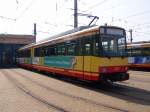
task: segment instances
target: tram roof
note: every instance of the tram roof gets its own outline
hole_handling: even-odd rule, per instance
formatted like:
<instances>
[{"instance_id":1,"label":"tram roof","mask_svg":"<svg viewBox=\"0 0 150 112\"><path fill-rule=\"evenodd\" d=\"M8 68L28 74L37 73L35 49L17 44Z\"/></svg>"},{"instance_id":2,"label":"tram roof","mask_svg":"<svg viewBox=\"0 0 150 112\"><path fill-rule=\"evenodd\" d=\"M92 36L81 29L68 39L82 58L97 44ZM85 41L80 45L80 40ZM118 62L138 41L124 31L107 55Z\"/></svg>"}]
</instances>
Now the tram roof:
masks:
<instances>
[{"instance_id":1,"label":"tram roof","mask_svg":"<svg viewBox=\"0 0 150 112\"><path fill-rule=\"evenodd\" d=\"M50 44L53 44L58 43L62 41L62 42L66 40L67 41L71 40L78 37L82 35L89 35L93 33L94 33L99 30L99 28L98 30L99 26L94 26L92 27L84 27L71 30L70 30L66 32L64 32L60 34L53 36L43 40L36 43L32 43L21 48L19 50L27 49L31 47L46 46ZM68 38L69 37L71 38Z\"/></svg>"},{"instance_id":2,"label":"tram roof","mask_svg":"<svg viewBox=\"0 0 150 112\"><path fill-rule=\"evenodd\" d=\"M140 48L146 47L150 47L150 42L145 42L147 43L140 42L142 43L135 43L126 45L130 48L132 47L133 48L139 48L142 47Z\"/></svg>"},{"instance_id":3,"label":"tram roof","mask_svg":"<svg viewBox=\"0 0 150 112\"><path fill-rule=\"evenodd\" d=\"M108 27L115 28L119 28L121 27L111 26L89 26L91 27L87 26L83 26L81 27L80 27L76 29L70 30L59 34L48 38L43 40L36 43L32 43L23 47L18 50L20 50L29 49L27 48L36 47L34 48L41 46L47 46L51 44L59 43L60 42L67 41L77 38L81 36L85 36L90 35L97 32L98 30L99 32L99 28L102 27Z\"/></svg>"}]
</instances>

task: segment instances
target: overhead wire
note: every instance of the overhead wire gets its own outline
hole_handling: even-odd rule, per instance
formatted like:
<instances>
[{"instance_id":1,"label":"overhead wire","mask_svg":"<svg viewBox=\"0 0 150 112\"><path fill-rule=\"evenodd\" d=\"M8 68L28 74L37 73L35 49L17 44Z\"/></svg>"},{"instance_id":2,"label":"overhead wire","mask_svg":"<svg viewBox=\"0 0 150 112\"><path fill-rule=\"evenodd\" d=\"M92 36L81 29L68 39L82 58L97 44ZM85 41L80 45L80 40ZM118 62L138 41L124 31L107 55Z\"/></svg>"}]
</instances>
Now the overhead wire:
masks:
<instances>
[{"instance_id":1,"label":"overhead wire","mask_svg":"<svg viewBox=\"0 0 150 112\"><path fill-rule=\"evenodd\" d=\"M0 16L0 18L8 20L16 21L16 19L3 16Z\"/></svg>"},{"instance_id":2,"label":"overhead wire","mask_svg":"<svg viewBox=\"0 0 150 112\"><path fill-rule=\"evenodd\" d=\"M32 0L28 5L21 13L17 18L16 16L16 20L20 19L24 14L25 12L31 8L36 0Z\"/></svg>"},{"instance_id":3,"label":"overhead wire","mask_svg":"<svg viewBox=\"0 0 150 112\"><path fill-rule=\"evenodd\" d=\"M78 1L80 2L85 6L87 6L87 4L81 0Z\"/></svg>"},{"instance_id":4,"label":"overhead wire","mask_svg":"<svg viewBox=\"0 0 150 112\"><path fill-rule=\"evenodd\" d=\"M103 12L110 11L108 10L119 8L121 6L125 6L125 4L126 2L129 3L126 1L124 2L120 2L117 4L107 9L104 9Z\"/></svg>"},{"instance_id":5,"label":"overhead wire","mask_svg":"<svg viewBox=\"0 0 150 112\"><path fill-rule=\"evenodd\" d=\"M149 25L150 23L150 21L143 23L139 23L136 25L128 26L131 27L136 27L140 26Z\"/></svg>"},{"instance_id":6,"label":"overhead wire","mask_svg":"<svg viewBox=\"0 0 150 112\"><path fill-rule=\"evenodd\" d=\"M120 21L122 20L127 21L124 19L129 19L130 18L139 16L144 15L148 13L150 13L150 10L146 10L146 11L141 12L130 15L123 17L122 17L118 19L113 20L116 21Z\"/></svg>"},{"instance_id":7,"label":"overhead wire","mask_svg":"<svg viewBox=\"0 0 150 112\"><path fill-rule=\"evenodd\" d=\"M94 8L96 8L96 7L101 5L110 0L104 0L94 5L89 7L86 11L86 12Z\"/></svg>"},{"instance_id":8,"label":"overhead wire","mask_svg":"<svg viewBox=\"0 0 150 112\"><path fill-rule=\"evenodd\" d=\"M18 0L16 0L16 3L19 4Z\"/></svg>"},{"instance_id":9,"label":"overhead wire","mask_svg":"<svg viewBox=\"0 0 150 112\"><path fill-rule=\"evenodd\" d=\"M145 14L150 13L150 10L146 10L146 11L141 12L133 14L134 15L130 15L124 18L129 18L139 16L140 14L140 16Z\"/></svg>"},{"instance_id":10,"label":"overhead wire","mask_svg":"<svg viewBox=\"0 0 150 112\"><path fill-rule=\"evenodd\" d=\"M150 33L148 32L143 32L139 31L135 31L133 32L145 34L148 35L150 35Z\"/></svg>"}]
</instances>

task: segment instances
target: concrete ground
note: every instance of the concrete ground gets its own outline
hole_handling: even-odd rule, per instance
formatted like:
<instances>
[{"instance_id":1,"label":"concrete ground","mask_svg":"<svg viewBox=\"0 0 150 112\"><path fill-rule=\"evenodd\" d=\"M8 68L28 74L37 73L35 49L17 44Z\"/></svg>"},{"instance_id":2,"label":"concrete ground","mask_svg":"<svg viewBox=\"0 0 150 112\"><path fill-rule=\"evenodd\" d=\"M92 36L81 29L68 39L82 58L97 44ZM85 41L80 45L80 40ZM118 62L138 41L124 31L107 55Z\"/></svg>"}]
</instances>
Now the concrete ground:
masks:
<instances>
[{"instance_id":1,"label":"concrete ground","mask_svg":"<svg viewBox=\"0 0 150 112\"><path fill-rule=\"evenodd\" d=\"M75 81L67 78L49 77L42 74L29 71L24 69L18 68L12 69L0 69L0 112L53 112L57 111L62 112L102 112L100 111L114 112L118 111L125 112L131 111L132 112L150 112L150 72L129 71L130 75L130 80L122 82L118 82L110 85L105 85L81 82L82 81Z\"/></svg>"}]
</instances>

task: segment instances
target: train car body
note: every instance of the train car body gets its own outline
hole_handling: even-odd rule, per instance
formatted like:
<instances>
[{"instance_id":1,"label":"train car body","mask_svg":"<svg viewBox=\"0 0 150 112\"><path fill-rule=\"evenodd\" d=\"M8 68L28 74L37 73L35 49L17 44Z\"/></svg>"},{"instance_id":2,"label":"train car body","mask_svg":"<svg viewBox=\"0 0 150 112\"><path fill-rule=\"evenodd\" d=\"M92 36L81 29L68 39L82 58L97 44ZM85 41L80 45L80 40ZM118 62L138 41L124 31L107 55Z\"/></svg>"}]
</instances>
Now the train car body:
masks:
<instances>
[{"instance_id":1,"label":"train car body","mask_svg":"<svg viewBox=\"0 0 150 112\"><path fill-rule=\"evenodd\" d=\"M131 68L145 68L149 69L150 67L150 43L139 43L137 44L129 44L128 47L129 58L128 60L130 69Z\"/></svg>"},{"instance_id":2,"label":"train car body","mask_svg":"<svg viewBox=\"0 0 150 112\"><path fill-rule=\"evenodd\" d=\"M17 61L19 65L27 68L31 68L56 74L69 76L78 78L83 80L96 81L106 80L117 81L121 81L129 79L129 74L127 73L127 69L128 61L126 49L126 37L125 30L121 28L117 27L103 26L95 26L93 27L87 28L77 31L71 31L71 33L66 33L58 35L37 43L26 46L18 50L19 56L17 59Z\"/></svg>"}]
</instances>

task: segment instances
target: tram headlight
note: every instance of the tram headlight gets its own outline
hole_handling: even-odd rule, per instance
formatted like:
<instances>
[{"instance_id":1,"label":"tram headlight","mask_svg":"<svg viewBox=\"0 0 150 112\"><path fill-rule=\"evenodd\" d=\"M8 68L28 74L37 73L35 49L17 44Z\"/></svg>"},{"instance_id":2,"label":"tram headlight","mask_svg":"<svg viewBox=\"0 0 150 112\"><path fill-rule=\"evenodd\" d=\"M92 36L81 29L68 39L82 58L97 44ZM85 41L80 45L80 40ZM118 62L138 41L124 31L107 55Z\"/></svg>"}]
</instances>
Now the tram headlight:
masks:
<instances>
[{"instance_id":1,"label":"tram headlight","mask_svg":"<svg viewBox=\"0 0 150 112\"><path fill-rule=\"evenodd\" d=\"M128 67L125 67L125 71L128 71Z\"/></svg>"},{"instance_id":2,"label":"tram headlight","mask_svg":"<svg viewBox=\"0 0 150 112\"><path fill-rule=\"evenodd\" d=\"M103 73L107 73L107 68L105 67L101 67L100 72Z\"/></svg>"},{"instance_id":3,"label":"tram headlight","mask_svg":"<svg viewBox=\"0 0 150 112\"><path fill-rule=\"evenodd\" d=\"M111 66L109 67L100 67L99 70L100 73L112 73L125 72L129 69L128 68L127 66Z\"/></svg>"}]
</instances>

